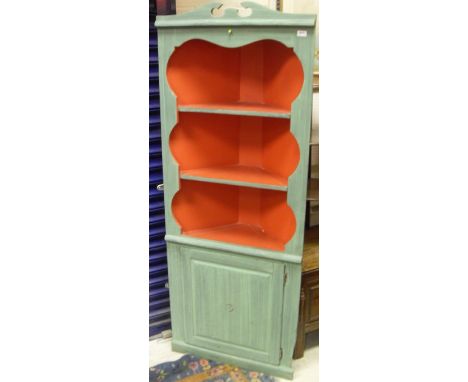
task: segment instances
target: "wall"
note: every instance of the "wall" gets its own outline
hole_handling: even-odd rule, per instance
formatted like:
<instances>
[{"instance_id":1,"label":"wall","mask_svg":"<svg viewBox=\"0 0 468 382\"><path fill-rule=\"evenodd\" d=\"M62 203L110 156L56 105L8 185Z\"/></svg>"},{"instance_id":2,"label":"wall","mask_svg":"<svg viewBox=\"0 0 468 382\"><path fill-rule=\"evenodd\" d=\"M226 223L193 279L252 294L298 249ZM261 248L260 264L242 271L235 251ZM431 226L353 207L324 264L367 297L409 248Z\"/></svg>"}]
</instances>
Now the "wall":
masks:
<instances>
[{"instance_id":1,"label":"wall","mask_svg":"<svg viewBox=\"0 0 468 382\"><path fill-rule=\"evenodd\" d=\"M202 5L215 2L214 0L176 0L176 10L177 14L184 13L194 9ZM276 9L276 0L249 0L255 2L268 7L272 9ZM224 0L226 1L218 0L226 4L230 3L234 5L240 3L240 1L232 0Z\"/></svg>"},{"instance_id":2,"label":"wall","mask_svg":"<svg viewBox=\"0 0 468 382\"><path fill-rule=\"evenodd\" d=\"M307 13L318 14L319 10L319 0L282 0L282 11L286 13Z\"/></svg>"}]
</instances>

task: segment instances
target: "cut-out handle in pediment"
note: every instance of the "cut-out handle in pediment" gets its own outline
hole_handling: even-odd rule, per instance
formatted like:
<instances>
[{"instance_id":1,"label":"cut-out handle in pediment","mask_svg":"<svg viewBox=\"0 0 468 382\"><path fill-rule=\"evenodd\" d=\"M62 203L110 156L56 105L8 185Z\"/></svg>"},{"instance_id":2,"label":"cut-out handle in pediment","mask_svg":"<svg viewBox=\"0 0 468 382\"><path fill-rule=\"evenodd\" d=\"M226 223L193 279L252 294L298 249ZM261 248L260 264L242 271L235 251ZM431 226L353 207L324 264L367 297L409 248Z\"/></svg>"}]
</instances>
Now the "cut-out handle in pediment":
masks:
<instances>
[{"instance_id":1,"label":"cut-out handle in pediment","mask_svg":"<svg viewBox=\"0 0 468 382\"><path fill-rule=\"evenodd\" d=\"M240 3L242 2L230 2L228 3L224 3L218 6L211 9L211 13L213 17L223 17L225 14L225 12L232 12L240 17L247 17L252 15L252 8L245 7Z\"/></svg>"},{"instance_id":2,"label":"cut-out handle in pediment","mask_svg":"<svg viewBox=\"0 0 468 382\"><path fill-rule=\"evenodd\" d=\"M315 16L304 14L287 14L273 10L252 1L232 0L226 0L205 4L190 12L177 15L157 16L156 21L157 28L172 27L201 26L247 26L251 25L260 26L282 26L311 27L315 25Z\"/></svg>"}]
</instances>

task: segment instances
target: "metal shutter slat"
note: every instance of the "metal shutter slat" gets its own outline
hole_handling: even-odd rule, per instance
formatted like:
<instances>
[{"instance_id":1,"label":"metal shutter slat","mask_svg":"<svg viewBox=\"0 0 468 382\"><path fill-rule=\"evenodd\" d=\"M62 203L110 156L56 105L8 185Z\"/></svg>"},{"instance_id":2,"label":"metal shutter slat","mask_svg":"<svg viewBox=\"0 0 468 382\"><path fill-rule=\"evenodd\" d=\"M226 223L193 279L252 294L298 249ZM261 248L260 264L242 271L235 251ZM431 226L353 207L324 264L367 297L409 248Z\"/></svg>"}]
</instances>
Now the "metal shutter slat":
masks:
<instances>
[{"instance_id":1,"label":"metal shutter slat","mask_svg":"<svg viewBox=\"0 0 468 382\"><path fill-rule=\"evenodd\" d=\"M167 276L167 264L159 264L151 266L150 266L149 270L150 274L150 276L160 276L160 275L168 277Z\"/></svg>"},{"instance_id":2,"label":"metal shutter slat","mask_svg":"<svg viewBox=\"0 0 468 382\"><path fill-rule=\"evenodd\" d=\"M162 253L158 253L151 255L151 253L149 258L150 264L150 266L157 264L166 262L167 261L167 257L166 256L165 251Z\"/></svg>"},{"instance_id":3,"label":"metal shutter slat","mask_svg":"<svg viewBox=\"0 0 468 382\"><path fill-rule=\"evenodd\" d=\"M150 155L154 155L158 154L158 155L162 153L162 149L160 145L155 144L151 144L153 145L150 145Z\"/></svg>"},{"instance_id":4,"label":"metal shutter slat","mask_svg":"<svg viewBox=\"0 0 468 382\"><path fill-rule=\"evenodd\" d=\"M149 204L150 212L154 210L158 210L159 209L164 208L164 200L150 200L150 206Z\"/></svg>"},{"instance_id":5,"label":"metal shutter slat","mask_svg":"<svg viewBox=\"0 0 468 382\"><path fill-rule=\"evenodd\" d=\"M150 302L150 307L154 308L154 310L164 308L169 302L169 298L165 298L167 299L161 299L157 301L154 301Z\"/></svg>"},{"instance_id":6,"label":"metal shutter slat","mask_svg":"<svg viewBox=\"0 0 468 382\"><path fill-rule=\"evenodd\" d=\"M150 111L158 111L158 113L160 108L160 104L159 97L157 96L150 96L150 97L149 105Z\"/></svg>"},{"instance_id":7,"label":"metal shutter slat","mask_svg":"<svg viewBox=\"0 0 468 382\"><path fill-rule=\"evenodd\" d=\"M161 173L162 171L160 170L158 171L150 171L150 184L155 186L153 187L155 187L163 182L163 178ZM155 190L160 193L162 191Z\"/></svg>"},{"instance_id":8,"label":"metal shutter slat","mask_svg":"<svg viewBox=\"0 0 468 382\"><path fill-rule=\"evenodd\" d=\"M170 316L170 309L166 307L161 309L153 310L150 314L150 321L158 321L167 320Z\"/></svg>"},{"instance_id":9,"label":"metal shutter slat","mask_svg":"<svg viewBox=\"0 0 468 382\"><path fill-rule=\"evenodd\" d=\"M150 125L155 126L153 125L158 125L159 128L161 122L160 119L160 117L159 112L150 112L150 117L149 119ZM159 130L161 129L157 129Z\"/></svg>"},{"instance_id":10,"label":"metal shutter slat","mask_svg":"<svg viewBox=\"0 0 468 382\"><path fill-rule=\"evenodd\" d=\"M150 229L149 230L150 237L163 236L165 233L165 226L162 226L161 228L160 224L156 224L158 225L150 225Z\"/></svg>"},{"instance_id":11,"label":"metal shutter slat","mask_svg":"<svg viewBox=\"0 0 468 382\"><path fill-rule=\"evenodd\" d=\"M164 212L163 210L161 213L157 213L151 214L149 221L150 221L150 224L159 223L164 223L164 217L165 219Z\"/></svg>"},{"instance_id":12,"label":"metal shutter slat","mask_svg":"<svg viewBox=\"0 0 468 382\"><path fill-rule=\"evenodd\" d=\"M150 251L150 256L153 252L154 253L157 251L165 250L166 246L166 244L164 240L163 239L159 240L155 239L150 239L150 243L149 247Z\"/></svg>"},{"instance_id":13,"label":"metal shutter slat","mask_svg":"<svg viewBox=\"0 0 468 382\"><path fill-rule=\"evenodd\" d=\"M161 139L161 133L159 129L155 129L151 131L150 132L149 136L150 140L157 140Z\"/></svg>"}]
</instances>

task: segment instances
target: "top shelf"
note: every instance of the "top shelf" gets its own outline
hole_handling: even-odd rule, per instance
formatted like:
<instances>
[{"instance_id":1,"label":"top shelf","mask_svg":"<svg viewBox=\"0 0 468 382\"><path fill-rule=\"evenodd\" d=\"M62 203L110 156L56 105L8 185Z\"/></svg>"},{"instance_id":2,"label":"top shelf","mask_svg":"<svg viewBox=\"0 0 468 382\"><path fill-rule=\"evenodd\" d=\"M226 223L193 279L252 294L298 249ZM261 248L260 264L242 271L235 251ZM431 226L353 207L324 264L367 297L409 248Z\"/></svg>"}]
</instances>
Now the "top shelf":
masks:
<instances>
[{"instance_id":1,"label":"top shelf","mask_svg":"<svg viewBox=\"0 0 468 382\"><path fill-rule=\"evenodd\" d=\"M206 113L250 116L290 119L290 111L282 108L267 105L259 103L235 102L233 103L211 103L201 104L181 105L177 108L181 112Z\"/></svg>"},{"instance_id":2,"label":"top shelf","mask_svg":"<svg viewBox=\"0 0 468 382\"><path fill-rule=\"evenodd\" d=\"M275 118L290 120L291 116L291 106L298 97L304 84L304 72L300 59L293 50L274 40L260 40L235 48L223 47L210 42L198 39L191 39L178 47L171 55L167 64L166 75L167 82L176 98L179 112L201 113Z\"/></svg>"}]
</instances>

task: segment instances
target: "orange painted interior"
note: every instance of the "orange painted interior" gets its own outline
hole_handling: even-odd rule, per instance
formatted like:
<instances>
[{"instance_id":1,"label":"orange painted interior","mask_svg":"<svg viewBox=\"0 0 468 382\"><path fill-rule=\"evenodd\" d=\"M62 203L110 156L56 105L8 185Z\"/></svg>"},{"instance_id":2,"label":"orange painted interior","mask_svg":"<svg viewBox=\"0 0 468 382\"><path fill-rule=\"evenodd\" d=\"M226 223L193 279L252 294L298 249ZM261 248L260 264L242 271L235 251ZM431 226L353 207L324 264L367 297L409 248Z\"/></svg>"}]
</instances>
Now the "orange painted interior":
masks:
<instances>
[{"instance_id":1,"label":"orange painted interior","mask_svg":"<svg viewBox=\"0 0 468 382\"><path fill-rule=\"evenodd\" d=\"M293 212L287 204L286 193L279 191L275 191L210 183L181 180L181 188L173 199L172 208L173 215L180 226L183 234L190 236L273 250L283 251L286 243L290 240L296 230L296 222Z\"/></svg>"},{"instance_id":2,"label":"orange painted interior","mask_svg":"<svg viewBox=\"0 0 468 382\"><path fill-rule=\"evenodd\" d=\"M211 178L226 179L256 183L286 186L289 177L296 168L300 158L300 153L298 145L294 137L289 130L289 121L285 119L197 113L179 113L179 121L170 136L169 145L172 153L179 165L181 174Z\"/></svg>"},{"instance_id":3,"label":"orange painted interior","mask_svg":"<svg viewBox=\"0 0 468 382\"><path fill-rule=\"evenodd\" d=\"M265 107L269 110L276 109L286 111L291 110L291 104L298 95L304 82L304 75L301 63L292 49L276 41L270 40L264 40L256 42L237 48L226 48L201 40L191 40L178 47L171 56L167 66L167 78L170 86L177 97L178 106L221 104L252 104Z\"/></svg>"},{"instance_id":4,"label":"orange painted interior","mask_svg":"<svg viewBox=\"0 0 468 382\"><path fill-rule=\"evenodd\" d=\"M178 106L220 109L228 109L290 113L291 105L301 90L304 79L303 68L293 50L276 41L264 40L237 48L226 48L201 40L191 40L178 47L171 56L167 66L167 80L177 99ZM169 138L169 146L174 157L179 164L180 175L233 180L273 185L287 186L289 177L298 165L300 157L299 146L291 133L289 119L186 112L178 112L178 121ZM236 244L281 251L294 234L296 227L295 217L287 202L287 192L187 180L180 179L180 189L171 201L173 215L185 235Z\"/></svg>"}]
</instances>

